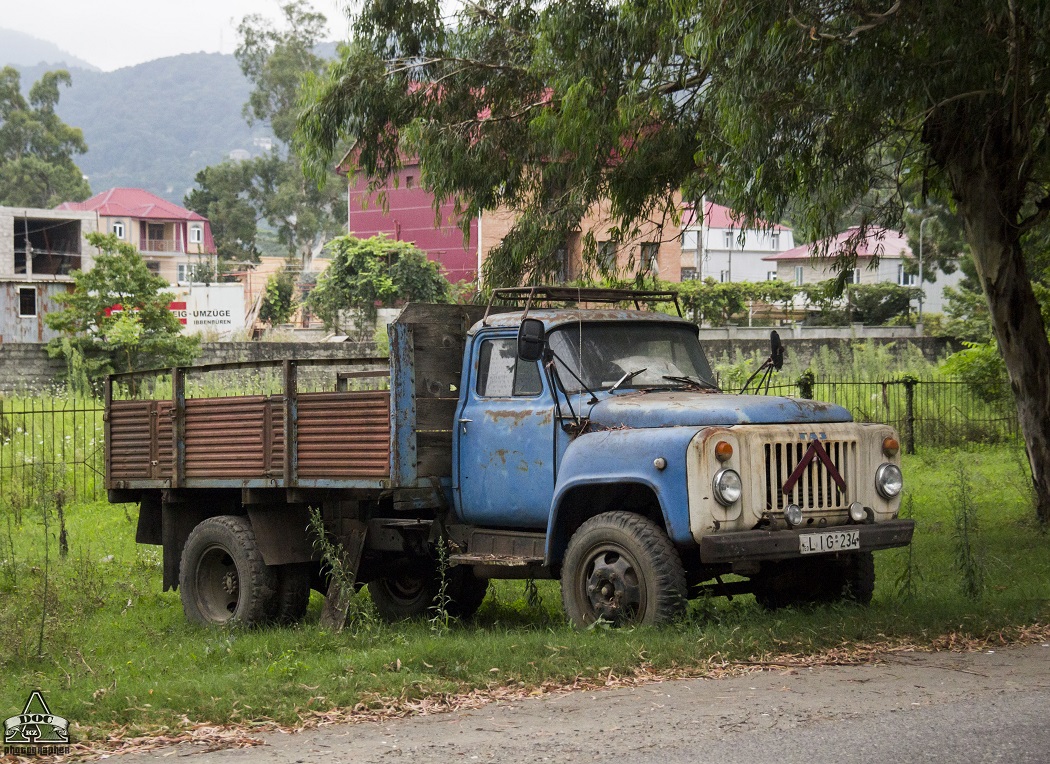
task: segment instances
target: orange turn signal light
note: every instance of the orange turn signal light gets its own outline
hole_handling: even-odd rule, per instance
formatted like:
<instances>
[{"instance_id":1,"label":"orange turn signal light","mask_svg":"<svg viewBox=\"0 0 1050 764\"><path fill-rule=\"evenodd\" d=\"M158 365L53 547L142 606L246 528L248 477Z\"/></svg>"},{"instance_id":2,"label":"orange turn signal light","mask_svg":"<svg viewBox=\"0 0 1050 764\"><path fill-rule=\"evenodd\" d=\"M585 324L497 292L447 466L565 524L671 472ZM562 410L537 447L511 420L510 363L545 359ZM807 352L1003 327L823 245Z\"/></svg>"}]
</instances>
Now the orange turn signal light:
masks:
<instances>
[{"instance_id":1,"label":"orange turn signal light","mask_svg":"<svg viewBox=\"0 0 1050 764\"><path fill-rule=\"evenodd\" d=\"M715 455L718 461L725 462L729 460L733 455L733 446L729 443L725 441L719 441L715 447Z\"/></svg>"},{"instance_id":2,"label":"orange turn signal light","mask_svg":"<svg viewBox=\"0 0 1050 764\"><path fill-rule=\"evenodd\" d=\"M886 437L883 442L883 450L885 455L891 457L896 456L901 448L899 442L896 438L890 437Z\"/></svg>"}]
</instances>

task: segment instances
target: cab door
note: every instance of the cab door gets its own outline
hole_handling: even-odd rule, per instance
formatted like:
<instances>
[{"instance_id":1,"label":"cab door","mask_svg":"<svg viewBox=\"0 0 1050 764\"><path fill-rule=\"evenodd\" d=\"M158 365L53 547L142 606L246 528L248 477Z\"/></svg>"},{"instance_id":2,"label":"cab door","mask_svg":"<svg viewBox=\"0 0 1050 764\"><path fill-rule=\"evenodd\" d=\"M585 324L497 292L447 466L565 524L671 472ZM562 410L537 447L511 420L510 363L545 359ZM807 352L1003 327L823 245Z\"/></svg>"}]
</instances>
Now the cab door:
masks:
<instances>
[{"instance_id":1,"label":"cab door","mask_svg":"<svg viewBox=\"0 0 1050 764\"><path fill-rule=\"evenodd\" d=\"M555 419L554 402L537 362L520 361L516 354L516 336L483 338L473 344L469 378L455 422L457 511L461 519L472 524L506 527L545 529L554 489L555 465Z\"/></svg>"}]
</instances>

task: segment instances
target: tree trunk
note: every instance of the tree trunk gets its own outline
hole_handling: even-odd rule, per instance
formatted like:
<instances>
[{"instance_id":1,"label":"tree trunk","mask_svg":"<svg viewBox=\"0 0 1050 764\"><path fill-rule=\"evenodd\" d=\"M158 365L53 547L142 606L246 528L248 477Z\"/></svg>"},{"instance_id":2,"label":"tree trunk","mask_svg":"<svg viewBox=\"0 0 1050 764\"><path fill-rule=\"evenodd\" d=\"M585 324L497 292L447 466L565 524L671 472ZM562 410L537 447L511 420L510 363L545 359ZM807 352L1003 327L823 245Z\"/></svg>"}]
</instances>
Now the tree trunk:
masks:
<instances>
[{"instance_id":1,"label":"tree trunk","mask_svg":"<svg viewBox=\"0 0 1050 764\"><path fill-rule=\"evenodd\" d=\"M977 272L989 307L992 326L1009 376L1034 482L1037 518L1044 524L1050 522L1050 344L1022 253L1018 223L1024 181L1008 169L1012 163L987 151L975 151L969 162L957 162L947 167L974 258Z\"/></svg>"}]
</instances>

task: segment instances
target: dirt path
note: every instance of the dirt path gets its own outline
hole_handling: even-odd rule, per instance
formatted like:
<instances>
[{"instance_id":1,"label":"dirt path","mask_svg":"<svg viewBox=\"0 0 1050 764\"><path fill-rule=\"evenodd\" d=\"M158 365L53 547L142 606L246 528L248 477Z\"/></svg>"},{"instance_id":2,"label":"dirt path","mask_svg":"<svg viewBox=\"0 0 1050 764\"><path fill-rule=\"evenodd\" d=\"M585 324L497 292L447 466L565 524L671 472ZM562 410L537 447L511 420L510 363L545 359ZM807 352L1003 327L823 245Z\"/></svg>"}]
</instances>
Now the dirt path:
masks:
<instances>
[{"instance_id":1,"label":"dirt path","mask_svg":"<svg viewBox=\"0 0 1050 764\"><path fill-rule=\"evenodd\" d=\"M875 665L770 670L742 677L669 681L632 688L582 692L488 705L483 708L386 722L335 726L292 735L262 734L263 746L194 756L193 746L115 757L122 764L185 759L232 764L236 762L376 762L409 761L421 764L457 762L654 762L762 762L883 761L898 764L913 761L1046 761L1050 756L1050 732L1045 709L1050 708L1050 643L971 653L896 653L882 657Z\"/></svg>"}]
</instances>

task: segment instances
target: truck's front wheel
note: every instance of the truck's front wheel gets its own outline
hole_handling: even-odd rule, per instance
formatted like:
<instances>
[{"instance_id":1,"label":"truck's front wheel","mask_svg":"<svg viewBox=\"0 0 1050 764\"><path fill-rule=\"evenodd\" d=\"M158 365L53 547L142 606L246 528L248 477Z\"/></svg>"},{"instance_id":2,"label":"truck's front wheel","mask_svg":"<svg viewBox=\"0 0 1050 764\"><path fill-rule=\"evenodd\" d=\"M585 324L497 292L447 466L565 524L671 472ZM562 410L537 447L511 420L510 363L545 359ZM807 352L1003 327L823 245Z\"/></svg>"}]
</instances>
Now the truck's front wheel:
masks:
<instances>
[{"instance_id":1,"label":"truck's front wheel","mask_svg":"<svg viewBox=\"0 0 1050 764\"><path fill-rule=\"evenodd\" d=\"M204 520L191 531L184 547L180 568L180 595L187 620L204 625L236 624L248 626L264 623L270 614L277 584L275 571L264 563L252 526L247 518L238 516L218 516Z\"/></svg>"},{"instance_id":2,"label":"truck's front wheel","mask_svg":"<svg viewBox=\"0 0 1050 764\"><path fill-rule=\"evenodd\" d=\"M586 627L600 619L616 624L658 624L668 622L681 613L686 602L687 591L684 571L680 556L663 530L649 519L629 512L609 512L594 517L583 523L570 540L562 568L561 588L564 608L569 619L578 627Z\"/></svg>"}]
</instances>

